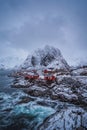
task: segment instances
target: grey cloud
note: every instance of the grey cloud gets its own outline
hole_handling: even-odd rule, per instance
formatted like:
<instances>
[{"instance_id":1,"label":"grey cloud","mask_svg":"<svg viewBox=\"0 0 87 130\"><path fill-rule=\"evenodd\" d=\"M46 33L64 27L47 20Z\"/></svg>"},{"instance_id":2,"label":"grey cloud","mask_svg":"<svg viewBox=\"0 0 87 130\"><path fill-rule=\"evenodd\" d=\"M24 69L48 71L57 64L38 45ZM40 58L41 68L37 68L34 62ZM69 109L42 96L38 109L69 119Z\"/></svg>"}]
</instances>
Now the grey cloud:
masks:
<instances>
[{"instance_id":1,"label":"grey cloud","mask_svg":"<svg viewBox=\"0 0 87 130\"><path fill-rule=\"evenodd\" d=\"M19 51L20 49L19 53L22 53L21 49L22 50L26 52L30 52L39 47L41 47L45 45L46 44L52 45L59 48L62 52L64 56L68 61L73 62L71 59L79 58L77 57L83 58L87 57L87 18L86 14L87 10L86 5L87 4L86 0L83 2L80 0L75 0L66 2L63 0L43 0L34 0L33 2L30 0L5 0L1 0L0 3L0 54L5 55L4 51L5 52L9 54L9 52L12 53L11 49Z\"/></svg>"}]
</instances>

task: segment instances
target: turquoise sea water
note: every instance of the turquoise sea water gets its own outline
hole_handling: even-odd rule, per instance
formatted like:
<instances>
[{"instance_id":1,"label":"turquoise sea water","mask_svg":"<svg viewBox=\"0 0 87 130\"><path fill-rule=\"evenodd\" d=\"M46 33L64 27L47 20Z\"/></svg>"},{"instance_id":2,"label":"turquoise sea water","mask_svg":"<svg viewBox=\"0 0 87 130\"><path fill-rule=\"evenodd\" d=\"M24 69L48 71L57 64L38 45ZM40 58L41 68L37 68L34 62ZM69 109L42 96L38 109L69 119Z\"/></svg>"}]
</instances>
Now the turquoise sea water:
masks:
<instances>
[{"instance_id":1,"label":"turquoise sea water","mask_svg":"<svg viewBox=\"0 0 87 130\"><path fill-rule=\"evenodd\" d=\"M42 106L37 103L38 99L39 98L32 100L34 101L30 100L29 102L25 103L26 102L20 103L19 102L24 98L30 98L29 95L26 94L21 90L11 88L11 85L13 81L13 78L7 76L13 71L5 70L7 71L1 70L0 73L0 130L36 130L38 126L42 123L44 119L55 112L55 110L50 106Z\"/></svg>"}]
</instances>

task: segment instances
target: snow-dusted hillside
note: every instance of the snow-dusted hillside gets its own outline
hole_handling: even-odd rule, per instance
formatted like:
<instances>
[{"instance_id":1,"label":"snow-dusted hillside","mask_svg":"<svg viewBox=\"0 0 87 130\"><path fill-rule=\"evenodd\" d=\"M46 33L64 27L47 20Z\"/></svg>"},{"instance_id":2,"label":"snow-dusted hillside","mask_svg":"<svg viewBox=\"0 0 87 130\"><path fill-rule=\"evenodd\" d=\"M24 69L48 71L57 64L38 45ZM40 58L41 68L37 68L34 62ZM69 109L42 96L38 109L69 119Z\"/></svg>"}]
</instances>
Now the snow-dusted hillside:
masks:
<instances>
[{"instance_id":1,"label":"snow-dusted hillside","mask_svg":"<svg viewBox=\"0 0 87 130\"><path fill-rule=\"evenodd\" d=\"M56 48L49 46L45 46L45 48L36 50L33 54L28 56L27 58L21 66L21 68L26 69L30 69L35 67L36 68L48 68L63 69L68 70L69 68L69 66L63 57L59 49L57 48Z\"/></svg>"},{"instance_id":2,"label":"snow-dusted hillside","mask_svg":"<svg viewBox=\"0 0 87 130\"><path fill-rule=\"evenodd\" d=\"M19 57L6 57L4 58L0 58L0 69L6 69L15 67L17 65L18 67L21 63L22 65L23 59L17 58Z\"/></svg>"}]
</instances>

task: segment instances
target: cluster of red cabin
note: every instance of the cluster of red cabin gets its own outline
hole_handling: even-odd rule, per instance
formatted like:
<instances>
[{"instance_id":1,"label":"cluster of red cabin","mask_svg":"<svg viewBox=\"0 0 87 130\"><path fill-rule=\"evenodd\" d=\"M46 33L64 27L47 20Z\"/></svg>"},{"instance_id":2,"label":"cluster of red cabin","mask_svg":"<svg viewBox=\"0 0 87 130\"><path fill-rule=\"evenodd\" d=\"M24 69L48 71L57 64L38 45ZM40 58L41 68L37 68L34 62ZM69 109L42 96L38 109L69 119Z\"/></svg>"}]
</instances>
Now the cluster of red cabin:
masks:
<instances>
[{"instance_id":1,"label":"cluster of red cabin","mask_svg":"<svg viewBox=\"0 0 87 130\"><path fill-rule=\"evenodd\" d=\"M44 76L44 80L55 81L56 77L52 75L53 76Z\"/></svg>"},{"instance_id":2,"label":"cluster of red cabin","mask_svg":"<svg viewBox=\"0 0 87 130\"><path fill-rule=\"evenodd\" d=\"M35 79L39 79L39 75L26 75L25 78L26 80L30 79L34 80Z\"/></svg>"},{"instance_id":3,"label":"cluster of red cabin","mask_svg":"<svg viewBox=\"0 0 87 130\"><path fill-rule=\"evenodd\" d=\"M48 73L52 73L52 71L46 70L42 71L44 72L44 80L49 81L55 81L56 77L55 76L51 74L51 75ZM33 75L27 74L25 77L26 80L30 79L31 80L35 80L40 78L40 76L38 75ZM50 75L48 77L47 73L48 74Z\"/></svg>"}]
</instances>

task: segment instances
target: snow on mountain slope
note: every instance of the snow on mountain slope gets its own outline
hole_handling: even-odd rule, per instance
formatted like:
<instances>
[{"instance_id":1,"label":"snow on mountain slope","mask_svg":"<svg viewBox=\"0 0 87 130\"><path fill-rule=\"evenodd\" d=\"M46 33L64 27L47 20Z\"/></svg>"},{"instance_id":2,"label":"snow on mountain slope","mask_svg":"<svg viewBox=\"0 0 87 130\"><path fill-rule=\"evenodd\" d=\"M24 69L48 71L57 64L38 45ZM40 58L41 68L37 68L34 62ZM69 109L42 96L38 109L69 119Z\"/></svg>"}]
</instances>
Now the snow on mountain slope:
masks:
<instances>
[{"instance_id":1,"label":"snow on mountain slope","mask_svg":"<svg viewBox=\"0 0 87 130\"><path fill-rule=\"evenodd\" d=\"M69 66L63 57L59 49L57 48L55 48L50 46L46 46L42 49L39 49L35 51L31 56L30 54L21 66L22 69L30 69L35 67L36 68L48 68L63 69L68 70L69 68Z\"/></svg>"},{"instance_id":2,"label":"snow on mountain slope","mask_svg":"<svg viewBox=\"0 0 87 130\"><path fill-rule=\"evenodd\" d=\"M18 57L6 57L4 58L0 58L0 69L7 69L15 67L16 65L19 66L23 61L23 59L19 59Z\"/></svg>"}]
</instances>

